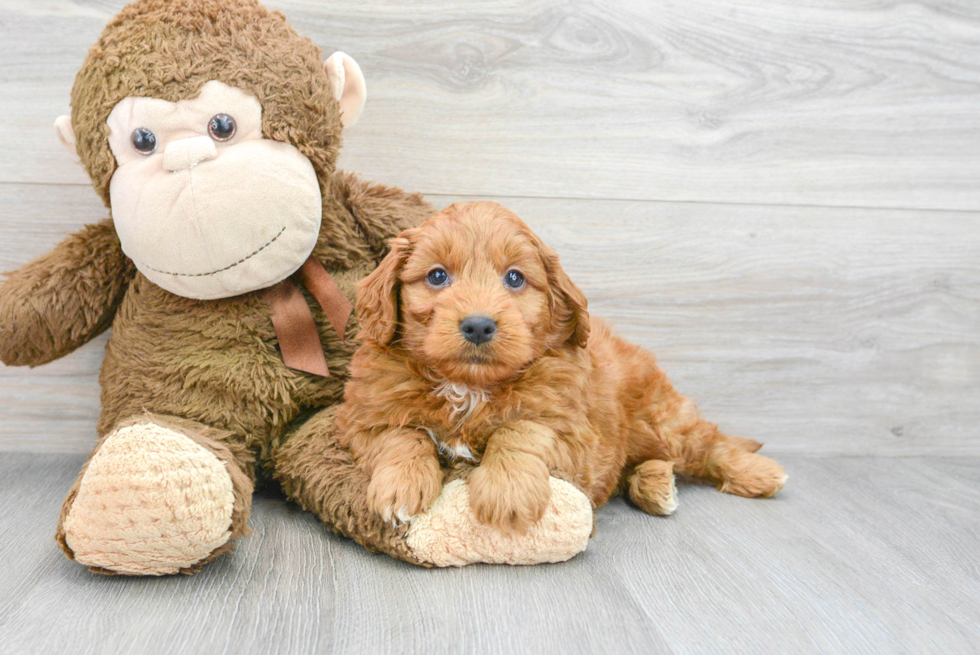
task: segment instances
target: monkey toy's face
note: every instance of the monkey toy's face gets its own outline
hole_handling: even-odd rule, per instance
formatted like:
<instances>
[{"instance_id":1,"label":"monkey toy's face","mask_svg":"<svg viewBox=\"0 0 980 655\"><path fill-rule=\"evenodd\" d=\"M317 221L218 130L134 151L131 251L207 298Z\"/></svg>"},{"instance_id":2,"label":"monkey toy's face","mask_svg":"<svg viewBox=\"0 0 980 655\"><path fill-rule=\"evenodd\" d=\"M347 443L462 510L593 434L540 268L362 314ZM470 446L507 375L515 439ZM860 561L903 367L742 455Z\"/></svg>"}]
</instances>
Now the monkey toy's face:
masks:
<instances>
[{"instance_id":1,"label":"monkey toy's face","mask_svg":"<svg viewBox=\"0 0 980 655\"><path fill-rule=\"evenodd\" d=\"M73 91L73 117L62 116L55 123L61 142L82 160L110 208L123 251L147 279L173 294L200 300L227 298L272 286L299 270L317 245L322 217L321 179L332 171L328 145L337 136L336 126L349 127L357 121L365 99L364 77L355 61L340 51L320 63L318 49L256 5L245 3L236 9L252 11L264 17L263 40L275 40L286 55L256 64L247 35L233 40L236 48L219 38L203 42L190 31L152 23L160 33L154 42L190 38L198 50L208 44L218 64L209 82L184 81L191 90L185 94L173 77L177 64L167 52L149 52L144 46L146 28L138 14L116 29L134 29L131 42L115 34L88 57ZM130 75L126 67L112 64L114 60L153 56L161 71L152 68L144 75ZM273 95L263 103L249 88ZM94 94L84 82L90 79L100 81ZM79 119L82 131L76 138L74 125ZM199 8L191 3L188 10L196 17ZM149 3L167 13L168 5Z\"/></svg>"},{"instance_id":2,"label":"monkey toy's face","mask_svg":"<svg viewBox=\"0 0 980 655\"><path fill-rule=\"evenodd\" d=\"M262 137L262 107L254 96L218 81L206 82L197 98L172 102L151 98L129 97L116 104L108 119L109 144L118 166L110 182L112 215L123 249L145 276L158 285L178 295L202 299L227 297L270 286L297 270L313 250L319 231L322 208L317 176L309 160L291 145Z\"/></svg>"}]
</instances>

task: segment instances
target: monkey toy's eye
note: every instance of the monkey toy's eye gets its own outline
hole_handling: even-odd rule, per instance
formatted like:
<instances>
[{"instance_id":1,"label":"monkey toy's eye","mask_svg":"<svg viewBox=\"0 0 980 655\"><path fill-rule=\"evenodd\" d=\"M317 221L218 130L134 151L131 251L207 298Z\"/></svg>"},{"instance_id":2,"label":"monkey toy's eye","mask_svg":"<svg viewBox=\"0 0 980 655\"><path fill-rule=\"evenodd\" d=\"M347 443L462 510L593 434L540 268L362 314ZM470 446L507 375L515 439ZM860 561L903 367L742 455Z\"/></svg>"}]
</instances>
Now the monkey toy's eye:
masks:
<instances>
[{"instance_id":1,"label":"monkey toy's eye","mask_svg":"<svg viewBox=\"0 0 980 655\"><path fill-rule=\"evenodd\" d=\"M208 129L210 136L217 141L226 141L230 139L235 135L237 128L234 118L227 114L223 113L219 113L212 117L209 122Z\"/></svg>"},{"instance_id":2,"label":"monkey toy's eye","mask_svg":"<svg viewBox=\"0 0 980 655\"><path fill-rule=\"evenodd\" d=\"M132 144L136 151L143 155L149 155L153 153L156 147L157 143L155 135L149 130L141 127L134 130L131 137Z\"/></svg>"},{"instance_id":3,"label":"monkey toy's eye","mask_svg":"<svg viewBox=\"0 0 980 655\"><path fill-rule=\"evenodd\" d=\"M510 270L504 275L504 281L505 285L511 288L516 289L520 288L524 285L525 281L523 274L516 270Z\"/></svg>"},{"instance_id":4,"label":"monkey toy's eye","mask_svg":"<svg viewBox=\"0 0 980 655\"><path fill-rule=\"evenodd\" d=\"M436 268L427 273L426 279L429 284L434 287L439 287L448 284L449 280L448 272L441 268Z\"/></svg>"}]
</instances>

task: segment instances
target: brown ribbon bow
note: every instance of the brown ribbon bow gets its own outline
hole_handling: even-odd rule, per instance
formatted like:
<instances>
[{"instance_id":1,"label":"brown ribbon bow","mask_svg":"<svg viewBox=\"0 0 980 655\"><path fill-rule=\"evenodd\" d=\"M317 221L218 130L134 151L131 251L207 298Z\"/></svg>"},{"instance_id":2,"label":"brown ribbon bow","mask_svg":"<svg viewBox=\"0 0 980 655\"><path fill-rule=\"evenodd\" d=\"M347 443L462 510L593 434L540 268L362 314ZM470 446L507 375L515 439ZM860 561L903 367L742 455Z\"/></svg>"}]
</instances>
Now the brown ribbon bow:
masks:
<instances>
[{"instance_id":1,"label":"brown ribbon bow","mask_svg":"<svg viewBox=\"0 0 980 655\"><path fill-rule=\"evenodd\" d=\"M265 297L272 309L272 321L279 343L284 363L290 368L329 378L329 372L324 353L310 307L298 286L290 277L265 290ZM348 321L353 307L342 291L317 259L312 254L294 276L315 298L338 335L344 340Z\"/></svg>"}]
</instances>

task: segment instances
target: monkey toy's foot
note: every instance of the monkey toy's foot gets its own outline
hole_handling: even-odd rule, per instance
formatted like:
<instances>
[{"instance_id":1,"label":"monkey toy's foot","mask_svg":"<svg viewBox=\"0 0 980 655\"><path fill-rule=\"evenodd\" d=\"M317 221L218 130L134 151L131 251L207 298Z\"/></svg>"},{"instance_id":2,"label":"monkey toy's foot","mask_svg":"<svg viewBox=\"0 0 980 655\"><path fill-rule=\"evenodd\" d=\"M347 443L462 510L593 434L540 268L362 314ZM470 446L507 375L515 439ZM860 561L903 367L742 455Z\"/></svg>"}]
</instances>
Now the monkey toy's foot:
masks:
<instances>
[{"instance_id":1,"label":"monkey toy's foot","mask_svg":"<svg viewBox=\"0 0 980 655\"><path fill-rule=\"evenodd\" d=\"M480 562L487 563L530 564L565 561L584 550L593 529L593 516L591 502L586 495L569 482L552 477L550 502L542 518L531 526L524 535L505 533L478 521L469 504L468 487L461 478L446 484L440 496L427 512L412 518L406 537L408 546L420 561L438 566L460 566Z\"/></svg>"},{"instance_id":2,"label":"monkey toy's foot","mask_svg":"<svg viewBox=\"0 0 980 655\"><path fill-rule=\"evenodd\" d=\"M191 422L158 421L159 417L143 417L110 433L103 439L66 499L57 537L67 555L97 572L133 575L162 575L193 571L231 546L229 540L244 532L250 503L252 482L231 455L228 447L205 436L207 429L195 430Z\"/></svg>"}]
</instances>

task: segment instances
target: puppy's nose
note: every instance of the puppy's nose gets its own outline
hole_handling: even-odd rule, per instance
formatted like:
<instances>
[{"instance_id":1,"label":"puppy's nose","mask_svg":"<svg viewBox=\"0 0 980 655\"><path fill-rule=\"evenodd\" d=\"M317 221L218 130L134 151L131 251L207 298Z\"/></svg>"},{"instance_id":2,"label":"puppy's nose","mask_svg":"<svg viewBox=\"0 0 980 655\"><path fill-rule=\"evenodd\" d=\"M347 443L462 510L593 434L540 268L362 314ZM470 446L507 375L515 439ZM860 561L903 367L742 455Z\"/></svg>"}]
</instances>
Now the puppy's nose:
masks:
<instances>
[{"instance_id":1,"label":"puppy's nose","mask_svg":"<svg viewBox=\"0 0 980 655\"><path fill-rule=\"evenodd\" d=\"M480 345L492 339L497 329L497 323L492 319L483 315L473 315L464 319L460 324L460 331L466 340L476 345Z\"/></svg>"}]
</instances>

